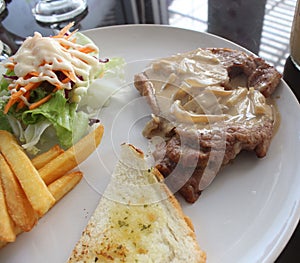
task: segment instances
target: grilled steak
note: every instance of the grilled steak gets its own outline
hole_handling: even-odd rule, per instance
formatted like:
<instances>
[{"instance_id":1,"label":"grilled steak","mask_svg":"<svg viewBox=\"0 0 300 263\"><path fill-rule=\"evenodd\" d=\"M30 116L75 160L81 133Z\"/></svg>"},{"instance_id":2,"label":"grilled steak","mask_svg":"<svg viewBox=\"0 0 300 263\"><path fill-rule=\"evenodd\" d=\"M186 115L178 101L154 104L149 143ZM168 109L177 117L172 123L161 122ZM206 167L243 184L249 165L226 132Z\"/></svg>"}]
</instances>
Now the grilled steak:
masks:
<instances>
[{"instance_id":1,"label":"grilled steak","mask_svg":"<svg viewBox=\"0 0 300 263\"><path fill-rule=\"evenodd\" d=\"M198 199L202 190L208 186L219 171L222 166L227 164L237 156L242 150L253 151L261 158L266 155L273 134L276 117L274 106L265 98L270 96L278 84L281 76L275 69L260 59L242 52L226 49L202 49L198 49L184 54L179 54L155 61L142 73L135 75L135 86L143 96L145 96L153 112L152 120L147 124L143 132L144 136L150 139L157 145L153 154L156 162L156 166L166 178L166 182L173 191L179 191L187 201L193 203Z\"/></svg>"}]
</instances>

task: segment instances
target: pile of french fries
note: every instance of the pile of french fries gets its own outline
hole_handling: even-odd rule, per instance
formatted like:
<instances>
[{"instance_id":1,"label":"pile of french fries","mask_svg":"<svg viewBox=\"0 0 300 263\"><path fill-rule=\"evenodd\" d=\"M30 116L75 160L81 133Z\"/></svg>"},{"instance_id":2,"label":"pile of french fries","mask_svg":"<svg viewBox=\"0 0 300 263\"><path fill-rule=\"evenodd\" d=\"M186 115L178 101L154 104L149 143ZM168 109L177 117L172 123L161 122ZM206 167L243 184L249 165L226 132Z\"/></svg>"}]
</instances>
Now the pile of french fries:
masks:
<instances>
[{"instance_id":1,"label":"pile of french fries","mask_svg":"<svg viewBox=\"0 0 300 263\"><path fill-rule=\"evenodd\" d=\"M32 159L28 157L13 135L6 131L0 130L0 248L7 244L16 240L16 236L23 231L28 232L36 225L38 220L66 194L76 186L83 176L82 172L73 170L76 167L88 157L97 147L100 143L103 135L103 126L99 125L98 127L64 152L58 145Z\"/></svg>"}]
</instances>

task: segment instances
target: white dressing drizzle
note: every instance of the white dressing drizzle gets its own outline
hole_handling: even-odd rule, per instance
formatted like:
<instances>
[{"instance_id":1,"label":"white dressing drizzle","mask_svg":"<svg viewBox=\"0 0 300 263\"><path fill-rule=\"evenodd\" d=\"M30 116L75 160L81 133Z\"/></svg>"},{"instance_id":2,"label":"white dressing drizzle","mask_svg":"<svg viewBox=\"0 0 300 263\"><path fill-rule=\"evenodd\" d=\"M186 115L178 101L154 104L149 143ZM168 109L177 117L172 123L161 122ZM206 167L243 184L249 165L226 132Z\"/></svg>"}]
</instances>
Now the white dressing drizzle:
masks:
<instances>
[{"instance_id":1,"label":"white dressing drizzle","mask_svg":"<svg viewBox=\"0 0 300 263\"><path fill-rule=\"evenodd\" d=\"M76 78L75 89L79 87L85 91L92 80L98 77L102 66L98 59L98 58L82 52L79 49L83 47L89 47L98 53L98 47L90 43L84 46L71 42L72 38L70 39L50 37L43 37L40 33L35 32L33 37L28 37L24 42L15 55L10 58L11 62L6 63L7 68L10 64L14 64L14 72L19 78L8 86L13 94L17 85L24 86L30 82L39 82L46 81L55 86L58 85L65 89L71 89L71 82L63 83L54 72L65 70L72 73ZM27 74L37 71L38 75L30 78L31 79L26 79ZM22 100L27 101L23 96Z\"/></svg>"}]
</instances>

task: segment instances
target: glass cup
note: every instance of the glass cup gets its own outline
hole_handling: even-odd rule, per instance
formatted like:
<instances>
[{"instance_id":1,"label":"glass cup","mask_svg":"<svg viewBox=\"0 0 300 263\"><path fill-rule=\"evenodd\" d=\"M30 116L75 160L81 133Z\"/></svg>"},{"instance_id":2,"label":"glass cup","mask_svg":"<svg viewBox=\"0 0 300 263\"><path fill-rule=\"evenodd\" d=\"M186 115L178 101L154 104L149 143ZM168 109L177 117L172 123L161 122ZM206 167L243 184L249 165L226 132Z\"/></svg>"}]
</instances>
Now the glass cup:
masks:
<instances>
[{"instance_id":1,"label":"glass cup","mask_svg":"<svg viewBox=\"0 0 300 263\"><path fill-rule=\"evenodd\" d=\"M70 20L84 12L87 8L87 4L86 0L40 0L35 6L32 10L33 15L38 22L47 23L55 23Z\"/></svg>"},{"instance_id":2,"label":"glass cup","mask_svg":"<svg viewBox=\"0 0 300 263\"><path fill-rule=\"evenodd\" d=\"M300 0L298 0L296 6L293 22L291 31L290 44L290 53L291 59L298 70L300 70Z\"/></svg>"},{"instance_id":3,"label":"glass cup","mask_svg":"<svg viewBox=\"0 0 300 263\"><path fill-rule=\"evenodd\" d=\"M5 9L6 8L6 4L4 0L0 0L0 13L2 13Z\"/></svg>"},{"instance_id":4,"label":"glass cup","mask_svg":"<svg viewBox=\"0 0 300 263\"><path fill-rule=\"evenodd\" d=\"M4 43L0 40L0 61L6 60L11 54L12 52L9 46Z\"/></svg>"}]
</instances>

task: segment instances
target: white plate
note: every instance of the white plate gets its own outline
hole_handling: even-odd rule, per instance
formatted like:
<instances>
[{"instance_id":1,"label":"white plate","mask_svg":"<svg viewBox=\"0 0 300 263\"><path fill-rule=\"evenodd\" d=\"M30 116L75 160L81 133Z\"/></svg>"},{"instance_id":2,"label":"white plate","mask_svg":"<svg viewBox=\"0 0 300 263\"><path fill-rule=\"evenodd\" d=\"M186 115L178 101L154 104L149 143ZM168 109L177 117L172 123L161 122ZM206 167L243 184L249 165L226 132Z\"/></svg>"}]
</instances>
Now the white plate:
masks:
<instances>
[{"instance_id":1,"label":"white plate","mask_svg":"<svg viewBox=\"0 0 300 263\"><path fill-rule=\"evenodd\" d=\"M261 160L257 159L253 153L241 154L234 163L226 167L207 189L202 194L199 200L193 206L180 199L186 214L190 216L195 226L196 235L201 246L207 253L208 262L273 262L286 245L296 226L300 215L300 169L299 165L300 145L300 112L298 103L286 84L282 81L277 91L277 103L282 116L281 125L273 140L267 156ZM119 153L119 145L123 142L130 142L146 151L148 150L147 142L140 133L151 111L132 85L133 74L141 71L151 59L165 56L194 49L198 47L225 47L241 49L239 46L212 35L166 26L141 26L119 26L90 30L85 33L94 40L100 49L102 57L124 57L128 64L126 74L127 84L120 88L111 101L110 106L100 113L101 119L105 126L105 134L98 150L80 166L86 178L71 192L43 217L31 232L21 234L15 243L11 244L0 250L0 262L31 262L53 262L57 263L66 261L93 211L107 183Z\"/></svg>"}]
</instances>

